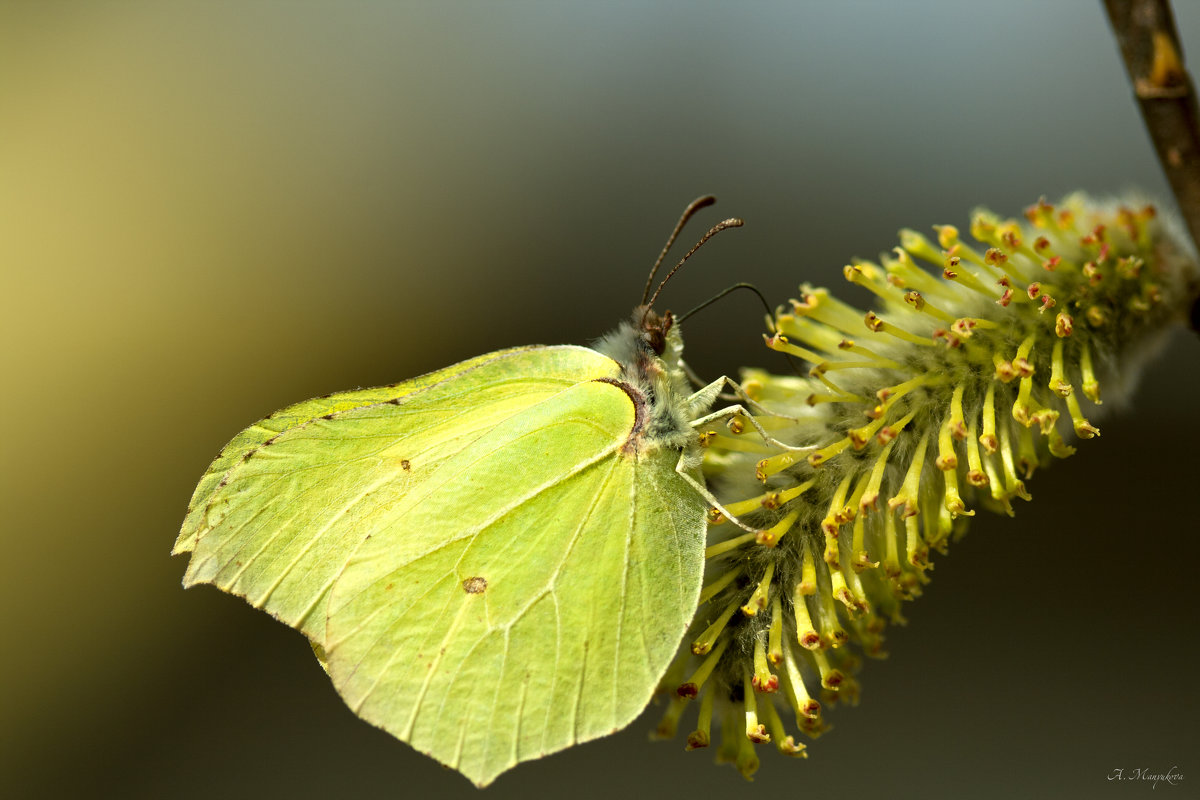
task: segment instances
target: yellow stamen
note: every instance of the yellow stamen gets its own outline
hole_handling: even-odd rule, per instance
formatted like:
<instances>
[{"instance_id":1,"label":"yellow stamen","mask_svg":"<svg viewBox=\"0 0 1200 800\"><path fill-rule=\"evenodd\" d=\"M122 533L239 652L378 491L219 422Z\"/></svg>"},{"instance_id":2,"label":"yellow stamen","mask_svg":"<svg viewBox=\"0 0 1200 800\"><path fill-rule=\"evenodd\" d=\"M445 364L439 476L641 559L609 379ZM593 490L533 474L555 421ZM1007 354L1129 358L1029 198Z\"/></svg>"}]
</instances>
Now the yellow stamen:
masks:
<instances>
[{"instance_id":1,"label":"yellow stamen","mask_svg":"<svg viewBox=\"0 0 1200 800\"><path fill-rule=\"evenodd\" d=\"M896 422L890 424L882 428L876 438L877 443L881 445L885 445L896 437L916 415L918 409L914 408L913 410Z\"/></svg>"},{"instance_id":2,"label":"yellow stamen","mask_svg":"<svg viewBox=\"0 0 1200 800\"><path fill-rule=\"evenodd\" d=\"M755 744L769 742L770 737L764 725L759 722L757 716L757 703L749 670L743 667L743 698L745 713L745 726L746 738Z\"/></svg>"},{"instance_id":3,"label":"yellow stamen","mask_svg":"<svg viewBox=\"0 0 1200 800\"><path fill-rule=\"evenodd\" d=\"M1053 349L1051 375L1048 385L1049 389L1060 397L1065 397L1071 393L1073 387L1065 379L1063 352L1064 344L1063 339L1056 339Z\"/></svg>"},{"instance_id":4,"label":"yellow stamen","mask_svg":"<svg viewBox=\"0 0 1200 800\"><path fill-rule=\"evenodd\" d=\"M687 705L687 700L680 697L674 697L669 703L654 733L654 738L665 739L671 739L676 735L680 718Z\"/></svg>"},{"instance_id":5,"label":"yellow stamen","mask_svg":"<svg viewBox=\"0 0 1200 800\"><path fill-rule=\"evenodd\" d=\"M855 450L859 450L863 449L881 427L882 428L885 422L885 416L881 416L865 426L850 430L848 437Z\"/></svg>"},{"instance_id":6,"label":"yellow stamen","mask_svg":"<svg viewBox=\"0 0 1200 800\"><path fill-rule=\"evenodd\" d=\"M707 431L700 434L702 447L718 448L730 451L758 453L772 452L772 448L767 447L761 440L749 438L738 438L722 435L714 431Z\"/></svg>"},{"instance_id":7,"label":"yellow stamen","mask_svg":"<svg viewBox=\"0 0 1200 800\"><path fill-rule=\"evenodd\" d=\"M726 649L730 641L727 636L721 640L696 669L690 678L679 686L676 691L679 696L691 698L696 696L713 671Z\"/></svg>"},{"instance_id":8,"label":"yellow stamen","mask_svg":"<svg viewBox=\"0 0 1200 800\"><path fill-rule=\"evenodd\" d=\"M817 665L821 678L821 684L823 688L836 691L840 688L846 679L845 674L838 669L831 666L828 659L823 651L812 651L811 654Z\"/></svg>"},{"instance_id":9,"label":"yellow stamen","mask_svg":"<svg viewBox=\"0 0 1200 800\"><path fill-rule=\"evenodd\" d=\"M847 643L849 638L847 633L840 623L834 606L832 593L822 591L815 596L817 601L816 608L823 643L834 648L838 648ZM837 568L830 567L830 574L841 572Z\"/></svg>"},{"instance_id":10,"label":"yellow stamen","mask_svg":"<svg viewBox=\"0 0 1200 800\"><path fill-rule=\"evenodd\" d=\"M988 479L983 468L979 445L979 440L976 436L977 426L974 417L970 422L968 428L968 436L966 440L969 472L966 479L970 485L981 488L988 485Z\"/></svg>"},{"instance_id":11,"label":"yellow stamen","mask_svg":"<svg viewBox=\"0 0 1200 800\"><path fill-rule=\"evenodd\" d=\"M804 548L801 576L801 580L796 587L796 592L802 595L811 595L815 594L817 590L816 580L816 568L814 556L812 550L811 543L806 542Z\"/></svg>"},{"instance_id":12,"label":"yellow stamen","mask_svg":"<svg viewBox=\"0 0 1200 800\"><path fill-rule=\"evenodd\" d=\"M947 545L946 541L953 529L953 516L945 503L934 503L926 506L923 510L924 522L927 538L931 547L938 549L942 553L947 552Z\"/></svg>"},{"instance_id":13,"label":"yellow stamen","mask_svg":"<svg viewBox=\"0 0 1200 800\"><path fill-rule=\"evenodd\" d=\"M810 466L817 467L837 455L851 446L852 442L850 438L846 437L833 443L810 454L807 459Z\"/></svg>"},{"instance_id":14,"label":"yellow stamen","mask_svg":"<svg viewBox=\"0 0 1200 800\"><path fill-rule=\"evenodd\" d=\"M1081 361L1080 365L1082 376L1082 391L1094 404L1102 404L1099 391L1099 385L1094 373L1090 348L1088 343L1085 339L1082 343Z\"/></svg>"},{"instance_id":15,"label":"yellow stamen","mask_svg":"<svg viewBox=\"0 0 1200 800\"><path fill-rule=\"evenodd\" d=\"M927 314L943 322L952 324L956 321L954 316L940 308L929 302L918 292L913 290L908 292L904 296L905 302L914 308L918 312Z\"/></svg>"},{"instance_id":16,"label":"yellow stamen","mask_svg":"<svg viewBox=\"0 0 1200 800\"><path fill-rule=\"evenodd\" d=\"M756 615L760 610L764 610L767 606L770 586L775 568L775 562L771 561L764 570L763 576L747 603L741 609L744 615L751 617Z\"/></svg>"},{"instance_id":17,"label":"yellow stamen","mask_svg":"<svg viewBox=\"0 0 1200 800\"><path fill-rule=\"evenodd\" d=\"M960 256L952 255L946 258L944 262L943 276L946 280L951 281L974 291L990 299L996 298L996 293L981 282L962 262ZM963 247L963 252L974 253L972 249ZM984 264L981 258L978 263Z\"/></svg>"},{"instance_id":18,"label":"yellow stamen","mask_svg":"<svg viewBox=\"0 0 1200 800\"><path fill-rule=\"evenodd\" d=\"M1089 439L1100 434L1099 429L1092 425L1083 415L1078 400L1077 395L1071 394L1064 399L1066 403L1072 420L1073 428L1077 436L1084 439Z\"/></svg>"},{"instance_id":19,"label":"yellow stamen","mask_svg":"<svg viewBox=\"0 0 1200 800\"><path fill-rule=\"evenodd\" d=\"M963 440L967 438L967 431L964 421L964 416L962 402L964 386L960 382L955 388L951 400L951 412L949 421L952 435L955 439Z\"/></svg>"},{"instance_id":20,"label":"yellow stamen","mask_svg":"<svg viewBox=\"0 0 1200 800\"><path fill-rule=\"evenodd\" d=\"M715 755L715 762L719 764L724 763L732 763L741 771L742 766L739 762L743 745L748 745L740 730L741 724L741 716L737 707L733 702L724 704L720 729L721 733L721 743ZM747 765L750 776L757 767L756 763ZM753 747L749 756L754 756ZM744 778L748 774L743 772Z\"/></svg>"},{"instance_id":21,"label":"yellow stamen","mask_svg":"<svg viewBox=\"0 0 1200 800\"><path fill-rule=\"evenodd\" d=\"M756 542L761 545L769 547L774 547L783 536L792 528L798 517L801 509L797 508L789 513L775 525L765 531L761 531L756 534Z\"/></svg>"},{"instance_id":22,"label":"yellow stamen","mask_svg":"<svg viewBox=\"0 0 1200 800\"><path fill-rule=\"evenodd\" d=\"M993 499L1000 503L1008 516L1016 516L1009 501L1010 495L1006 493L1000 475L995 468L994 457L989 457L984 459L984 469L987 476L991 495Z\"/></svg>"},{"instance_id":23,"label":"yellow stamen","mask_svg":"<svg viewBox=\"0 0 1200 800\"><path fill-rule=\"evenodd\" d=\"M967 510L959 492L956 470L951 469L942 473L945 482L944 505L952 517L965 516L974 516L974 510Z\"/></svg>"},{"instance_id":24,"label":"yellow stamen","mask_svg":"<svg viewBox=\"0 0 1200 800\"><path fill-rule=\"evenodd\" d=\"M1011 361L1005 360L1001 354L996 352L992 354L993 363L995 368L994 375L995 379L999 380L1005 383L1011 382L1016 376L1016 372Z\"/></svg>"},{"instance_id":25,"label":"yellow stamen","mask_svg":"<svg viewBox=\"0 0 1200 800\"><path fill-rule=\"evenodd\" d=\"M798 726L803 727L803 720L812 720L819 719L821 710L820 703L810 696L805 685L802 674L796 662L796 658L788 641L784 640L784 678L785 694L795 713Z\"/></svg>"},{"instance_id":26,"label":"yellow stamen","mask_svg":"<svg viewBox=\"0 0 1200 800\"><path fill-rule=\"evenodd\" d=\"M938 455L935 461L935 465L939 470L952 471L958 467L958 459L955 450L952 432L952 420L948 416L940 428L938 436Z\"/></svg>"},{"instance_id":27,"label":"yellow stamen","mask_svg":"<svg viewBox=\"0 0 1200 800\"><path fill-rule=\"evenodd\" d=\"M752 780L754 775L760 767L760 761L754 749L755 742L745 737L739 737L737 754L734 766L746 781Z\"/></svg>"},{"instance_id":28,"label":"yellow stamen","mask_svg":"<svg viewBox=\"0 0 1200 800\"><path fill-rule=\"evenodd\" d=\"M901 571L898 553L898 535L895 523L895 513L890 511L885 516L885 528L884 532L885 544L885 553L884 560L885 574L890 578L894 578L900 575Z\"/></svg>"},{"instance_id":29,"label":"yellow stamen","mask_svg":"<svg viewBox=\"0 0 1200 800\"><path fill-rule=\"evenodd\" d=\"M778 677L771 672L767 656L767 649L761 635L756 638L753 653L754 674L752 680L752 684L755 690L762 693L774 693L778 688L779 682Z\"/></svg>"},{"instance_id":30,"label":"yellow stamen","mask_svg":"<svg viewBox=\"0 0 1200 800\"><path fill-rule=\"evenodd\" d=\"M915 450L900 491L887 501L888 508L893 511L903 506L902 516L910 517L918 513L918 504L921 474L923 470L928 442L928 438L921 438Z\"/></svg>"},{"instance_id":31,"label":"yellow stamen","mask_svg":"<svg viewBox=\"0 0 1200 800\"><path fill-rule=\"evenodd\" d=\"M934 346L932 339L914 334L882 319L875 312L871 311L866 314L864 321L868 329L874 332L888 334L904 341L914 344L925 346Z\"/></svg>"},{"instance_id":32,"label":"yellow stamen","mask_svg":"<svg viewBox=\"0 0 1200 800\"><path fill-rule=\"evenodd\" d=\"M1000 452L1006 484L1006 493L1010 496L1016 496L1028 501L1032 499L1026 490L1023 483L1016 474L1013 452L1010 439L1011 435L1011 426L1007 424L1000 428L1000 439L1001 443Z\"/></svg>"},{"instance_id":33,"label":"yellow stamen","mask_svg":"<svg viewBox=\"0 0 1200 800\"><path fill-rule=\"evenodd\" d=\"M761 481L777 473L787 469L795 464L797 460L796 455L789 451L784 451L759 461L756 466L756 477Z\"/></svg>"},{"instance_id":34,"label":"yellow stamen","mask_svg":"<svg viewBox=\"0 0 1200 800\"><path fill-rule=\"evenodd\" d=\"M1025 480L1031 479L1038 464L1038 458L1031 428L1023 427L1018 430L1018 440L1017 465ZM1040 414L1034 416L1039 420L1044 417L1045 410Z\"/></svg>"},{"instance_id":35,"label":"yellow stamen","mask_svg":"<svg viewBox=\"0 0 1200 800\"><path fill-rule=\"evenodd\" d=\"M833 569L840 569L840 543L838 535L825 532L825 545L823 555L823 559L828 566Z\"/></svg>"},{"instance_id":36,"label":"yellow stamen","mask_svg":"<svg viewBox=\"0 0 1200 800\"><path fill-rule=\"evenodd\" d=\"M692 643L691 650L696 655L705 655L711 651L716 641L735 612L738 608L738 602L735 598L712 624Z\"/></svg>"},{"instance_id":37,"label":"yellow stamen","mask_svg":"<svg viewBox=\"0 0 1200 800\"><path fill-rule=\"evenodd\" d=\"M701 592L698 605L702 605L706 603L710 600L739 577L742 572L743 567L741 565L729 570L712 582L704 587Z\"/></svg>"},{"instance_id":38,"label":"yellow stamen","mask_svg":"<svg viewBox=\"0 0 1200 800\"><path fill-rule=\"evenodd\" d=\"M889 281L894 285L917 289L927 298L936 296L952 301L955 296L954 290L932 276L929 272L917 265L910 254L900 247L895 247L892 252L896 254L896 258L891 258L886 255L882 256L882 262L889 275ZM935 264L940 266L943 258L939 255Z\"/></svg>"},{"instance_id":39,"label":"yellow stamen","mask_svg":"<svg viewBox=\"0 0 1200 800\"><path fill-rule=\"evenodd\" d=\"M887 283L885 273L877 266L868 262L857 262L852 265L846 265L843 269L843 275L847 281L867 289L886 301L893 302L897 293L896 289Z\"/></svg>"},{"instance_id":40,"label":"yellow stamen","mask_svg":"<svg viewBox=\"0 0 1200 800\"><path fill-rule=\"evenodd\" d=\"M792 736L787 734L778 713L773 703L769 701L762 705L762 711L769 734L773 739L779 752L785 755L807 758L804 744L797 744Z\"/></svg>"},{"instance_id":41,"label":"yellow stamen","mask_svg":"<svg viewBox=\"0 0 1200 800\"><path fill-rule=\"evenodd\" d=\"M793 313L797 316L806 317L852 335L860 329L860 312L829 294L827 290L822 288L807 288L802 302L792 301Z\"/></svg>"},{"instance_id":42,"label":"yellow stamen","mask_svg":"<svg viewBox=\"0 0 1200 800\"><path fill-rule=\"evenodd\" d=\"M944 257L942 252L933 246L925 236L914 230L905 228L898 233L901 247L913 256L921 259L933 265L939 265ZM950 226L944 226L939 229L937 225L933 228L939 231L939 243L943 249L950 249L957 241L957 230ZM944 232L948 234L947 228L954 232L951 236L943 236Z\"/></svg>"},{"instance_id":43,"label":"yellow stamen","mask_svg":"<svg viewBox=\"0 0 1200 800\"><path fill-rule=\"evenodd\" d=\"M697 723L697 727L687 738L686 750L691 750L708 747L711 741L711 723L715 691L709 691L701 698Z\"/></svg>"},{"instance_id":44,"label":"yellow stamen","mask_svg":"<svg viewBox=\"0 0 1200 800\"><path fill-rule=\"evenodd\" d=\"M791 343L787 336L781 333L777 333L769 336L764 334L764 342L769 349L779 352L784 352L797 357L812 364L817 364L827 359L824 355Z\"/></svg>"},{"instance_id":45,"label":"yellow stamen","mask_svg":"<svg viewBox=\"0 0 1200 800\"><path fill-rule=\"evenodd\" d=\"M876 396L883 402L867 413L870 418L877 419L886 414L896 402L913 390L922 386L933 386L946 382L945 377L925 373L894 386L886 387L877 391Z\"/></svg>"},{"instance_id":46,"label":"yellow stamen","mask_svg":"<svg viewBox=\"0 0 1200 800\"><path fill-rule=\"evenodd\" d=\"M1065 458L1075 454L1075 447L1067 445L1056 428L1052 428L1047 434L1049 452L1054 456L1058 458Z\"/></svg>"},{"instance_id":47,"label":"yellow stamen","mask_svg":"<svg viewBox=\"0 0 1200 800\"><path fill-rule=\"evenodd\" d=\"M998 446L996 434L995 399L995 384L990 382L986 393L983 411L983 431L978 439L986 452L990 454L995 453Z\"/></svg>"},{"instance_id":48,"label":"yellow stamen","mask_svg":"<svg viewBox=\"0 0 1200 800\"><path fill-rule=\"evenodd\" d=\"M1070 336L1073 330L1073 318L1064 312L1060 312L1056 317L1055 330L1057 337L1064 338Z\"/></svg>"},{"instance_id":49,"label":"yellow stamen","mask_svg":"<svg viewBox=\"0 0 1200 800\"><path fill-rule=\"evenodd\" d=\"M755 540L757 532L750 532L718 543L705 548L705 558L710 559L715 558L736 549L744 544Z\"/></svg>"},{"instance_id":50,"label":"yellow stamen","mask_svg":"<svg viewBox=\"0 0 1200 800\"><path fill-rule=\"evenodd\" d=\"M813 623L809 612L806 599L800 589L802 585L798 584L793 594L793 610L797 634L797 642L806 649L817 649L821 647L822 643L820 635Z\"/></svg>"},{"instance_id":51,"label":"yellow stamen","mask_svg":"<svg viewBox=\"0 0 1200 800\"><path fill-rule=\"evenodd\" d=\"M927 569L931 566L928 561L928 548L920 533L919 527L918 516L914 514L905 518L906 540L906 553L908 564L921 570Z\"/></svg>"},{"instance_id":52,"label":"yellow stamen","mask_svg":"<svg viewBox=\"0 0 1200 800\"><path fill-rule=\"evenodd\" d=\"M776 317L777 328L791 339L797 339L820 351L832 354L841 349L840 344L844 337L840 332L823 323L788 314L781 314Z\"/></svg>"},{"instance_id":53,"label":"yellow stamen","mask_svg":"<svg viewBox=\"0 0 1200 800\"><path fill-rule=\"evenodd\" d=\"M782 661L782 642L783 620L781 597L778 592L772 600L772 621L768 631L767 659L773 666L779 666Z\"/></svg>"},{"instance_id":54,"label":"yellow stamen","mask_svg":"<svg viewBox=\"0 0 1200 800\"><path fill-rule=\"evenodd\" d=\"M865 598L861 596L861 592L857 593L850 587L846 573L840 569L831 569L831 585L833 597L842 603L852 615L867 610L868 606ZM853 572L850 574L857 580Z\"/></svg>"},{"instance_id":55,"label":"yellow stamen","mask_svg":"<svg viewBox=\"0 0 1200 800\"><path fill-rule=\"evenodd\" d=\"M853 475L852 471L847 473L836 488L821 527L826 534L832 534L836 536L842 521L841 517L846 506L846 498Z\"/></svg>"}]
</instances>

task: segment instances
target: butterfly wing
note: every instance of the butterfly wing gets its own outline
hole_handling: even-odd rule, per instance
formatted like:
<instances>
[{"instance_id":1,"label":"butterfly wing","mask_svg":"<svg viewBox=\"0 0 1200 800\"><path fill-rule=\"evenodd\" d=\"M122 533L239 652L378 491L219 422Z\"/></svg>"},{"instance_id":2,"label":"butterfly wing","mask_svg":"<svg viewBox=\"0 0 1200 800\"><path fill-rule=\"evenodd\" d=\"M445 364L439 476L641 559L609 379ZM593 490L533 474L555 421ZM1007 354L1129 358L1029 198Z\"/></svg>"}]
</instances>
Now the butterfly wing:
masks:
<instances>
[{"instance_id":1,"label":"butterfly wing","mask_svg":"<svg viewBox=\"0 0 1200 800\"><path fill-rule=\"evenodd\" d=\"M643 710L677 648L695 607L702 569L706 506L673 470L679 453L668 449L640 459L621 450L634 424L634 406L624 391L606 382L582 382L481 437L443 468L438 484L380 517L335 584L329 607L325 654L333 682L353 711L484 786L511 765L622 729Z\"/></svg>"},{"instance_id":2,"label":"butterfly wing","mask_svg":"<svg viewBox=\"0 0 1200 800\"><path fill-rule=\"evenodd\" d=\"M630 722L646 705L694 611L702 570L705 506L673 470L678 453L667 449L641 458L622 451L637 417L632 399L619 387L596 379L616 376L616 362L583 347L504 350L395 387L336 395L289 408L241 433L208 471L176 547L193 553L184 584L213 583L303 631L322 651L335 685L355 712L483 785L515 763L612 732Z\"/></svg>"},{"instance_id":3,"label":"butterfly wing","mask_svg":"<svg viewBox=\"0 0 1200 800\"><path fill-rule=\"evenodd\" d=\"M497 352L394 386L336 394L290 407L244 430L224 449L199 486L174 551L192 553L183 585L210 583L265 610L321 644L325 633L325 606L330 588L356 546L371 532L372 516L382 508L398 507L436 477L440 465L496 425L579 382L612 375L616 364L592 351L576 347L536 347Z\"/></svg>"}]
</instances>

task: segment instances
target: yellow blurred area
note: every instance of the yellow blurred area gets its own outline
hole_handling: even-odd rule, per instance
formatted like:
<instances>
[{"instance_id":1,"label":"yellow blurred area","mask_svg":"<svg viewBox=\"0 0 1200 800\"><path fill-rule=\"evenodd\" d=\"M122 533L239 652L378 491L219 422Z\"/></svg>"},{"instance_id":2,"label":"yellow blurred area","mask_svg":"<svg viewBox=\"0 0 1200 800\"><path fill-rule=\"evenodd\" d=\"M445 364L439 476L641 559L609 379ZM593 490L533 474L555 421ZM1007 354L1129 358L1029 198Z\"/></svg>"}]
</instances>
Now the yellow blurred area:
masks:
<instances>
[{"instance_id":1,"label":"yellow blurred area","mask_svg":"<svg viewBox=\"0 0 1200 800\"><path fill-rule=\"evenodd\" d=\"M838 277L846 259L892 247L897 228L946 222L965 227L967 211L981 202L1004 214L1074 189L1166 192L1098 5L945 3L624 4L486 3L10 3L0 6L0 326L3 360L0 603L6 609L0 663L0 778L23 796L302 796L360 790L470 795L466 783L354 718L339 701L299 637L229 596L178 588L184 562L167 556L196 479L232 434L275 408L321 393L403 379L494 348L527 343L586 342L629 313L659 245L688 199L712 191L722 203L684 239L725 215L745 216L747 228L717 237L671 285L666 305L682 311L738 280L755 281L774 304L808 280L859 300ZM1113 767L1186 765L1184 712L1199 700L1187 665L1197 652L1185 586L1198 554L1185 499L1194 484L1196 337L1177 336L1130 410L1072 459L1030 482L1037 501L1010 520L981 520L912 609L913 626L891 632L892 662L867 666L863 707L834 714L836 732L813 745L804 764L765 757L759 786L857 793L930 783L932 796L1010 796L1017 790L1088 798ZM647 745L645 719L630 733L516 770L493 793L597 796L743 791L740 778L674 743ZM761 347L761 311L750 298L731 299L687 324L690 361L707 376L750 362L786 370ZM1192 7L1178 9L1184 46L1200 54L1200 17Z\"/></svg>"}]
</instances>

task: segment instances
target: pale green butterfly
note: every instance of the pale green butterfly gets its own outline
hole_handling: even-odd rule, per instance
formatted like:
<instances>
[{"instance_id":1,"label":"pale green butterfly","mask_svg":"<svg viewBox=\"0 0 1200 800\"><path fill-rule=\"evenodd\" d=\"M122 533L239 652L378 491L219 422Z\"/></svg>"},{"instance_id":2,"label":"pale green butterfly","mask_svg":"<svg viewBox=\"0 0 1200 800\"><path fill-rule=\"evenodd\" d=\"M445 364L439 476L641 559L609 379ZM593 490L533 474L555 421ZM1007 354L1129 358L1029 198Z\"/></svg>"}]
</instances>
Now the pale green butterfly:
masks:
<instances>
[{"instance_id":1,"label":"pale green butterfly","mask_svg":"<svg viewBox=\"0 0 1200 800\"><path fill-rule=\"evenodd\" d=\"M722 508L702 484L697 426L740 410L738 405L707 415L725 379L690 393L681 357L682 341L670 311L660 317L646 297L660 263L690 215L715 201L707 196L689 205L655 265L633 317L590 349L576 346L533 346L497 351L397 385L328 395L285 408L248 427L227 445L199 482L172 553L192 553L183 586L207 583L244 598L307 636L341 696L355 713L483 786L515 764L617 731L645 708L694 614L701 582L708 508ZM670 274L716 232L742 222L728 219L711 229Z\"/></svg>"}]
</instances>

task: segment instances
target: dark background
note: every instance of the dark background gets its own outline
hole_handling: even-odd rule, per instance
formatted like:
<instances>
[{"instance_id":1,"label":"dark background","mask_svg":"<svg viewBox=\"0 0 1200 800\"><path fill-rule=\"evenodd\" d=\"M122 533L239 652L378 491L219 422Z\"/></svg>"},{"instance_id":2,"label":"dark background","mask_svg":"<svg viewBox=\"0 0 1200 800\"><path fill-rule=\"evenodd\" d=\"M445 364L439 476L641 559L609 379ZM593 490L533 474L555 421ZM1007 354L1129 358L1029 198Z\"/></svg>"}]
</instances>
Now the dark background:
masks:
<instances>
[{"instance_id":1,"label":"dark background","mask_svg":"<svg viewBox=\"0 0 1200 800\"><path fill-rule=\"evenodd\" d=\"M341 703L298 635L214 589L180 590L184 561L167 556L193 485L225 440L276 407L330 391L394 381L507 345L590 341L624 317L638 299L646 270L685 202L710 191L722 199L685 238L734 213L748 225L716 238L669 288L663 304L681 311L735 281L752 281L779 303L807 279L864 303L839 277L846 259L893 247L898 227L965 222L976 203L1012 215L1044 193L1166 191L1098 2L862 3L11 3L0 10L0 300L4 385L0 697L0 774L6 794L141 797L477 796L466 781L355 718ZM889 639L891 660L866 664L862 707L838 711L807 761L784 761L768 750L754 785L676 742L647 743L655 711L619 735L520 767L499 779L487 797L794 796L1149 797L1150 785L1106 781L1113 769L1182 770L1186 780L1153 796L1196 796L1200 783L1196 621L1197 337L1179 331L1147 373L1132 408L1103 420L1103 436L1030 483L1036 499L1012 520L981 516ZM687 324L690 361L705 376L776 361L760 346L760 308L738 294ZM1200 57L1200 7L1179 3L1182 40Z\"/></svg>"}]
</instances>

